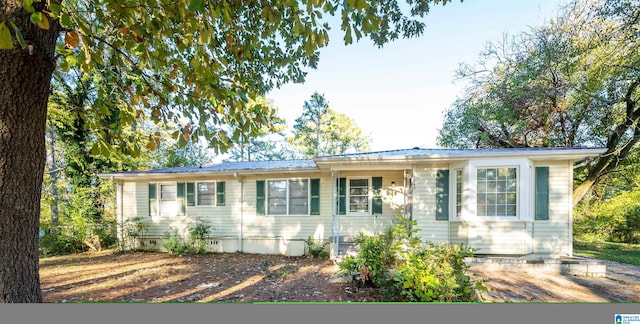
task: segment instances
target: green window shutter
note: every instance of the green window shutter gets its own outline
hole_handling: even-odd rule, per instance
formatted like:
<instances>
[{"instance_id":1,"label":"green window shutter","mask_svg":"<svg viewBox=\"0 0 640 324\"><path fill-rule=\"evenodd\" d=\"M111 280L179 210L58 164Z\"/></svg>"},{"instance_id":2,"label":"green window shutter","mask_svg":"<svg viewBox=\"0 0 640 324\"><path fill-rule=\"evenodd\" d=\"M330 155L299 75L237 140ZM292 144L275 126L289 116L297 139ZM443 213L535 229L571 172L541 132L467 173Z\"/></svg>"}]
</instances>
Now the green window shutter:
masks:
<instances>
[{"instance_id":1,"label":"green window shutter","mask_svg":"<svg viewBox=\"0 0 640 324\"><path fill-rule=\"evenodd\" d=\"M256 182L256 214L259 215L265 215L265 181L263 180L259 180L257 181Z\"/></svg>"},{"instance_id":2,"label":"green window shutter","mask_svg":"<svg viewBox=\"0 0 640 324\"><path fill-rule=\"evenodd\" d=\"M177 183L177 215L180 216L185 216L186 214L185 193L185 183L179 183L181 182Z\"/></svg>"},{"instance_id":3,"label":"green window shutter","mask_svg":"<svg viewBox=\"0 0 640 324\"><path fill-rule=\"evenodd\" d=\"M536 167L535 170L535 220L549 220L549 167Z\"/></svg>"},{"instance_id":4,"label":"green window shutter","mask_svg":"<svg viewBox=\"0 0 640 324\"><path fill-rule=\"evenodd\" d=\"M216 182L216 205L219 206L224 206L225 204L225 182L223 181L220 181Z\"/></svg>"},{"instance_id":5,"label":"green window shutter","mask_svg":"<svg viewBox=\"0 0 640 324\"><path fill-rule=\"evenodd\" d=\"M319 215L320 213L320 179L311 179L310 182L310 196L311 200L310 205L310 214L313 215Z\"/></svg>"},{"instance_id":6,"label":"green window shutter","mask_svg":"<svg viewBox=\"0 0 640 324\"><path fill-rule=\"evenodd\" d=\"M375 214L382 214L383 206L381 193L382 185L382 177L373 177L372 180L373 197L372 202L372 213Z\"/></svg>"},{"instance_id":7,"label":"green window shutter","mask_svg":"<svg viewBox=\"0 0 640 324\"><path fill-rule=\"evenodd\" d=\"M149 183L149 192L148 196L149 210L149 216L157 216L157 184L153 183Z\"/></svg>"},{"instance_id":8,"label":"green window shutter","mask_svg":"<svg viewBox=\"0 0 640 324\"><path fill-rule=\"evenodd\" d=\"M449 170L437 170L436 177L436 220L449 220Z\"/></svg>"},{"instance_id":9,"label":"green window shutter","mask_svg":"<svg viewBox=\"0 0 640 324\"><path fill-rule=\"evenodd\" d=\"M343 215L347 214L346 213L346 178L339 178L337 183L338 189L338 202L337 200L338 206L338 214Z\"/></svg>"},{"instance_id":10,"label":"green window shutter","mask_svg":"<svg viewBox=\"0 0 640 324\"><path fill-rule=\"evenodd\" d=\"M187 206L195 206L195 183L193 182L190 182L186 183L186 189L187 191L186 195L187 201Z\"/></svg>"}]
</instances>

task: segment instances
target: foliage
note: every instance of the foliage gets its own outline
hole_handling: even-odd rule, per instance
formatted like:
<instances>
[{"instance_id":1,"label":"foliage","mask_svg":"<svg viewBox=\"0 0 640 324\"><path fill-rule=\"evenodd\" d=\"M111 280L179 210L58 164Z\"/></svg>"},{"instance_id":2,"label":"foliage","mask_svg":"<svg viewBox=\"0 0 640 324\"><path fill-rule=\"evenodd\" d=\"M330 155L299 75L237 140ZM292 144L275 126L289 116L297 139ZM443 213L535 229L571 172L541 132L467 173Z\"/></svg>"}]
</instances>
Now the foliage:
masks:
<instances>
[{"instance_id":1,"label":"foliage","mask_svg":"<svg viewBox=\"0 0 640 324\"><path fill-rule=\"evenodd\" d=\"M319 243L310 236L305 240L309 254L311 255L315 258L327 258L329 257L329 253L325 250L326 246L330 244L330 242L324 241Z\"/></svg>"},{"instance_id":2,"label":"foliage","mask_svg":"<svg viewBox=\"0 0 640 324\"><path fill-rule=\"evenodd\" d=\"M162 242L163 247L170 253L179 255L186 254L191 254L193 250L191 245L183 239L183 236L179 233L177 228L171 226L170 231L164 232L164 238Z\"/></svg>"},{"instance_id":3,"label":"foliage","mask_svg":"<svg viewBox=\"0 0 640 324\"><path fill-rule=\"evenodd\" d=\"M583 204L576 209L574 220L574 228L575 238L581 240L601 242L620 242L636 244L640 243L640 186L637 186L631 190L623 192L612 198L605 199L588 204Z\"/></svg>"},{"instance_id":4,"label":"foliage","mask_svg":"<svg viewBox=\"0 0 640 324\"><path fill-rule=\"evenodd\" d=\"M131 219L127 219L123 225L123 237L124 241L121 247L124 250L132 249L134 251L139 249L143 250L146 248L144 240L145 238L144 234L149 228L149 223L145 221L145 217L141 216L137 216Z\"/></svg>"},{"instance_id":5,"label":"foliage","mask_svg":"<svg viewBox=\"0 0 640 324\"><path fill-rule=\"evenodd\" d=\"M393 276L394 286L389 293L396 298L406 301L417 301L421 302L436 301L440 302L473 301L476 297L475 290L485 290L481 282L477 282L464 273L470 267L465 263L464 258L473 256L473 250L468 247L446 243L433 243L429 242L426 247L419 249L412 253L407 254L405 262L400 265Z\"/></svg>"},{"instance_id":6,"label":"foliage","mask_svg":"<svg viewBox=\"0 0 640 324\"><path fill-rule=\"evenodd\" d=\"M39 247L39 253L46 255L55 255L85 251L91 246L85 242L91 242L96 235L101 247L110 247L116 244L116 226L115 217L109 214L103 218L94 218L96 198L92 189L78 189L74 194L70 196L68 201L64 201L60 206L59 219L55 224L51 219L52 215L44 215L41 219L40 227L47 234L40 240ZM98 188L106 189L103 186Z\"/></svg>"},{"instance_id":7,"label":"foliage","mask_svg":"<svg viewBox=\"0 0 640 324\"><path fill-rule=\"evenodd\" d=\"M574 254L587 257L595 258L640 266L640 245L626 244L607 242L593 242L574 240L573 244L574 250Z\"/></svg>"},{"instance_id":8,"label":"foliage","mask_svg":"<svg viewBox=\"0 0 640 324\"><path fill-rule=\"evenodd\" d=\"M247 140L242 140L234 145L229 151L230 155L229 161L255 161L278 160L286 160L296 158L295 154L286 139L284 131L287 127L286 120L276 116L273 120L272 128L262 128L257 135L251 137ZM262 104L270 106L276 111L278 110L262 96L255 100Z\"/></svg>"},{"instance_id":9,"label":"foliage","mask_svg":"<svg viewBox=\"0 0 640 324\"><path fill-rule=\"evenodd\" d=\"M212 229L211 225L201 219L197 219L195 223L188 226L185 230L186 234L187 232L186 239L184 234L180 233L178 229L174 227L170 227L170 231L164 233L164 238L162 242L164 248L171 253L180 255L183 254L202 254L206 253L206 248L207 240Z\"/></svg>"},{"instance_id":10,"label":"foliage","mask_svg":"<svg viewBox=\"0 0 640 324\"><path fill-rule=\"evenodd\" d=\"M210 224L203 220L197 219L195 223L188 228L189 237L194 253L201 254L206 252L206 241L212 229Z\"/></svg>"},{"instance_id":11,"label":"foliage","mask_svg":"<svg viewBox=\"0 0 640 324\"><path fill-rule=\"evenodd\" d=\"M402 301L425 302L437 301L441 302L470 301L474 300L476 290L485 290L481 281L476 281L465 273L469 267L465 262L464 258L472 256L474 250L466 246L447 243L434 243L428 242L423 245L421 239L417 236L416 221L409 221L398 215L398 223L373 236L367 236L361 233L355 240L359 250L357 256L348 256L338 264L342 274L352 278L360 284L370 286L380 290L385 299L391 301Z\"/></svg>"},{"instance_id":12,"label":"foliage","mask_svg":"<svg viewBox=\"0 0 640 324\"><path fill-rule=\"evenodd\" d=\"M355 124L354 120L343 114L337 112L331 109L328 102L322 93L314 92L309 101L305 101L302 114L297 118L293 127L294 131L291 140L292 144L300 151L305 158L309 158L326 155L344 154L352 150L356 152L366 150L370 141L369 137L363 134L361 129Z\"/></svg>"},{"instance_id":13,"label":"foliage","mask_svg":"<svg viewBox=\"0 0 640 324\"><path fill-rule=\"evenodd\" d=\"M183 147L174 142L176 141L166 140L167 144L164 148L162 142L157 159L151 163L151 167L164 168L176 167L193 166L208 164L213 161L213 157L210 153L207 147L205 147L201 142L188 142Z\"/></svg>"},{"instance_id":14,"label":"foliage","mask_svg":"<svg viewBox=\"0 0 640 324\"><path fill-rule=\"evenodd\" d=\"M91 154L110 155L113 146L128 146L127 136L141 134L148 150L158 148L159 133L140 134L146 120L161 125L182 125L171 134L181 145L204 136L216 152L225 152L231 145L256 134L264 127L270 127L275 113L269 107L249 104L250 100L284 84L304 81L306 70L317 66L320 48L327 46L331 18L340 14L339 23L346 45L365 36L379 46L401 37L415 37L424 33L425 23L419 20L428 13L431 3L446 4L448 0L407 1L408 7L403 8L395 1L269 1L258 4L253 1L174 1L162 0L54 1L0 0L3 16L0 26L0 65L4 69L0 76L0 88L13 90L0 93L0 109L4 118L0 145L7 167L0 174L0 191L17 194L10 202L4 201L0 219L14 219L13 226L6 227L7 231L18 233L20 227L26 227L24 240L36 242L43 168L39 165L31 174L16 175L28 181L6 181L25 159L24 148L34 148L36 161L43 161L44 133L51 78L54 70L68 72L75 68L107 75L113 82L92 92L91 104L81 106L101 117L110 117L110 122L94 127L102 135L96 137L90 150ZM0 285L13 293L0 295L0 301L42 301L37 272L36 245L1 237L0 247L17 252L8 257L0 253L0 269L12 267L17 260L21 278L2 272ZM141 143L137 141L128 150L133 158L139 155ZM126 127L134 132L122 132Z\"/></svg>"},{"instance_id":15,"label":"foliage","mask_svg":"<svg viewBox=\"0 0 640 324\"><path fill-rule=\"evenodd\" d=\"M640 5L637 1L598 1L573 1L567 4L556 19L498 43L489 43L475 65L462 64L457 73L459 78L468 82L468 87L447 111L438 139L439 145L449 147L557 147L598 146L608 148L605 154L582 165L584 173L578 170L577 175L585 174L574 192L574 203L580 201L594 185L601 181L603 176L617 169L630 153L637 149L640 138L640 71L637 67L640 62L639 40L638 33Z\"/></svg>"}]
</instances>

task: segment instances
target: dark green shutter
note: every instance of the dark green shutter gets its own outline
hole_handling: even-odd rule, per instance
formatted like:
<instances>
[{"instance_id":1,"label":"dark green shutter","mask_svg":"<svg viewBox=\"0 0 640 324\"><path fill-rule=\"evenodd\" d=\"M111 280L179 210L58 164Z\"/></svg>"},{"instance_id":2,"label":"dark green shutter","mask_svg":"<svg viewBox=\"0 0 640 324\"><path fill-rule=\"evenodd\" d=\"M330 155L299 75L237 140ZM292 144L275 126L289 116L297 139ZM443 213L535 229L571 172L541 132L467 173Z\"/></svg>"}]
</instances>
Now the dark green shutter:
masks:
<instances>
[{"instance_id":1,"label":"dark green shutter","mask_svg":"<svg viewBox=\"0 0 640 324\"><path fill-rule=\"evenodd\" d=\"M225 204L225 182L223 181L220 181L216 182L216 199L217 197L216 204L218 206L224 206Z\"/></svg>"},{"instance_id":2,"label":"dark green shutter","mask_svg":"<svg viewBox=\"0 0 640 324\"><path fill-rule=\"evenodd\" d=\"M180 216L185 216L186 214L185 193L185 183L177 183L177 215Z\"/></svg>"},{"instance_id":3,"label":"dark green shutter","mask_svg":"<svg viewBox=\"0 0 640 324\"><path fill-rule=\"evenodd\" d=\"M436 177L436 220L449 220L449 170L437 170Z\"/></svg>"},{"instance_id":4,"label":"dark green shutter","mask_svg":"<svg viewBox=\"0 0 640 324\"><path fill-rule=\"evenodd\" d=\"M372 180L373 195L372 204L372 213L375 214L382 214L383 206L381 193L382 185L382 177L373 177Z\"/></svg>"},{"instance_id":5,"label":"dark green shutter","mask_svg":"<svg viewBox=\"0 0 640 324\"><path fill-rule=\"evenodd\" d=\"M536 167L535 170L535 220L549 220L549 167Z\"/></svg>"},{"instance_id":6,"label":"dark green shutter","mask_svg":"<svg viewBox=\"0 0 640 324\"><path fill-rule=\"evenodd\" d=\"M259 215L265 215L265 181L263 180L259 180L257 181L256 182L256 214Z\"/></svg>"},{"instance_id":7,"label":"dark green shutter","mask_svg":"<svg viewBox=\"0 0 640 324\"><path fill-rule=\"evenodd\" d=\"M310 182L310 200L311 198L310 205L310 214L313 215L319 215L320 213L320 179L311 179Z\"/></svg>"},{"instance_id":8,"label":"dark green shutter","mask_svg":"<svg viewBox=\"0 0 640 324\"><path fill-rule=\"evenodd\" d=\"M149 191L148 195L149 209L149 216L157 216L157 184L153 183L149 183L149 187L148 185Z\"/></svg>"},{"instance_id":9,"label":"dark green shutter","mask_svg":"<svg viewBox=\"0 0 640 324\"><path fill-rule=\"evenodd\" d=\"M186 188L187 192L186 196L187 200L187 206L195 206L195 183L193 182L190 182L186 183Z\"/></svg>"},{"instance_id":10,"label":"dark green shutter","mask_svg":"<svg viewBox=\"0 0 640 324\"><path fill-rule=\"evenodd\" d=\"M343 215L347 214L346 213L346 178L339 178L337 183L338 189L338 214Z\"/></svg>"}]
</instances>

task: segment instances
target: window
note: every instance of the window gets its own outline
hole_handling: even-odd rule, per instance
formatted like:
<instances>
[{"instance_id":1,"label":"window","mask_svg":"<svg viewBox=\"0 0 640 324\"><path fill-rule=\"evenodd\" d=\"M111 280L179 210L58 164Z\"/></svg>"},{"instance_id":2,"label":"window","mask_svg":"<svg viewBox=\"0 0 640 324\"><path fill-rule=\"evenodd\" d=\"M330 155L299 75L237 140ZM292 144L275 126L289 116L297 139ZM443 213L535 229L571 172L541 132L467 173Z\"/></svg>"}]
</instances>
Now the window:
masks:
<instances>
[{"instance_id":1,"label":"window","mask_svg":"<svg viewBox=\"0 0 640 324\"><path fill-rule=\"evenodd\" d=\"M159 200L160 216L173 216L177 214L177 203L176 199L177 195L176 183L172 184L159 184Z\"/></svg>"},{"instance_id":2,"label":"window","mask_svg":"<svg viewBox=\"0 0 640 324\"><path fill-rule=\"evenodd\" d=\"M197 192L197 206L214 206L216 197L216 187L215 182L199 182L196 184Z\"/></svg>"},{"instance_id":3,"label":"window","mask_svg":"<svg viewBox=\"0 0 640 324\"><path fill-rule=\"evenodd\" d=\"M348 182L348 212L352 214L369 214L370 210L370 197L369 178L350 178Z\"/></svg>"},{"instance_id":4,"label":"window","mask_svg":"<svg viewBox=\"0 0 640 324\"><path fill-rule=\"evenodd\" d=\"M517 217L517 170L514 166L509 168L489 168L477 169L477 216L500 217Z\"/></svg>"},{"instance_id":5,"label":"window","mask_svg":"<svg viewBox=\"0 0 640 324\"><path fill-rule=\"evenodd\" d=\"M309 201L310 197L309 192L309 179L291 179L289 180L270 180L266 181L266 194L267 215L309 215Z\"/></svg>"},{"instance_id":6,"label":"window","mask_svg":"<svg viewBox=\"0 0 640 324\"><path fill-rule=\"evenodd\" d=\"M459 219L461 217L462 209L462 169L457 169L456 171L455 169L456 181L456 200L455 204L456 208L456 215Z\"/></svg>"}]
</instances>

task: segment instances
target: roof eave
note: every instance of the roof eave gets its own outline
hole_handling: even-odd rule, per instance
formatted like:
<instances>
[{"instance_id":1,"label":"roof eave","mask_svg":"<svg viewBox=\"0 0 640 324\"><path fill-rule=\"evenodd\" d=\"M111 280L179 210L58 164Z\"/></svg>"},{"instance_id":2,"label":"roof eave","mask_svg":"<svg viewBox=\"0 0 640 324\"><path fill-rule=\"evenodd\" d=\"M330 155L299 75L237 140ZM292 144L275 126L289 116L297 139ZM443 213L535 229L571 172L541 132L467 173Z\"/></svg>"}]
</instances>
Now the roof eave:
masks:
<instances>
[{"instance_id":1,"label":"roof eave","mask_svg":"<svg viewBox=\"0 0 640 324\"><path fill-rule=\"evenodd\" d=\"M332 157L318 158L314 160L320 169L330 165L338 163L406 163L456 161L483 158L525 157L535 161L542 160L564 160L579 161L591 157L597 156L606 152L607 148L582 148L580 149L556 151L550 150L519 152L515 154L513 151L507 151L501 152L497 151L489 152L480 150L465 154L431 154L408 156L370 156Z\"/></svg>"},{"instance_id":2,"label":"roof eave","mask_svg":"<svg viewBox=\"0 0 640 324\"><path fill-rule=\"evenodd\" d=\"M268 169L232 170L216 171L207 170L201 171L162 172L144 172L108 173L98 174L98 177L113 180L126 180L149 179L163 179L181 177L189 178L190 177L200 177L204 175L225 176L230 176L237 177L249 175L253 175L257 173L264 174L291 173L301 173L318 171L318 168L307 168L290 168Z\"/></svg>"}]
</instances>

